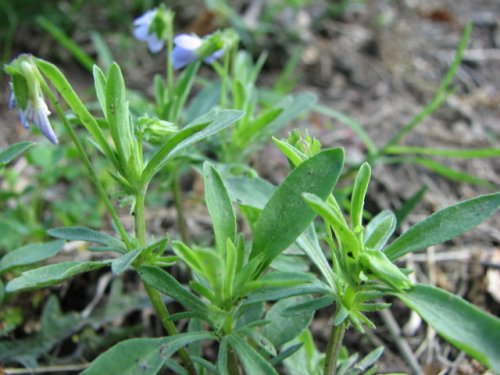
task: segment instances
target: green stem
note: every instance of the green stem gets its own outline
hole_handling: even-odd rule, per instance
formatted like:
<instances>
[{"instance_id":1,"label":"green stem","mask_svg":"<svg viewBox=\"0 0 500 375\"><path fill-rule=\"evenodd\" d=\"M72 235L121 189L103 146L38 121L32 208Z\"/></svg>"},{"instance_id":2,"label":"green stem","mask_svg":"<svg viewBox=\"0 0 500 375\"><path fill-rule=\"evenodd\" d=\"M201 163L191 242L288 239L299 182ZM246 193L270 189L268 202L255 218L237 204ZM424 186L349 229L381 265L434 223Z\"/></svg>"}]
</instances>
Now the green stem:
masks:
<instances>
[{"instance_id":1,"label":"green stem","mask_svg":"<svg viewBox=\"0 0 500 375\"><path fill-rule=\"evenodd\" d=\"M145 200L146 188L142 188L144 189L139 189L139 191L136 195L134 213L134 217L135 231L136 237L140 245L141 246L145 246L146 242L146 231L145 208Z\"/></svg>"},{"instance_id":2,"label":"green stem","mask_svg":"<svg viewBox=\"0 0 500 375\"><path fill-rule=\"evenodd\" d=\"M127 248L131 247L129 236L122 224L115 209L91 164L90 160L81 143L76 133L68 121L58 101L44 82L43 85L43 89L49 98L58 115L69 134L79 153L88 171L91 180L95 186L109 213L115 226Z\"/></svg>"},{"instance_id":3,"label":"green stem","mask_svg":"<svg viewBox=\"0 0 500 375\"><path fill-rule=\"evenodd\" d=\"M152 303L156 313L161 322L162 325L166 331L169 336L174 336L178 334L177 329L175 325L170 319L170 315L166 306L163 301L159 292L155 289L151 287L144 283L144 286ZM197 373L196 369L189 355L189 354L185 348L181 348L178 352L185 367L190 375L196 375Z\"/></svg>"},{"instance_id":4,"label":"green stem","mask_svg":"<svg viewBox=\"0 0 500 375\"><path fill-rule=\"evenodd\" d=\"M175 324L171 321L169 312L158 291L145 283L143 283L146 291L150 299L156 313L162 325L169 336L174 336L178 334ZM145 209L145 197L147 188L144 187L140 189L136 195L134 214L135 229L136 237L140 246L146 246L146 232ZM196 375L197 372L191 359L186 349L184 348L179 350L179 355L185 367L190 375Z\"/></svg>"},{"instance_id":5,"label":"green stem","mask_svg":"<svg viewBox=\"0 0 500 375\"><path fill-rule=\"evenodd\" d=\"M225 108L226 104L227 90L227 78L229 74L229 70L231 51L227 51L224 55L224 59L223 74L221 78L221 91L220 106L221 108Z\"/></svg>"},{"instance_id":6,"label":"green stem","mask_svg":"<svg viewBox=\"0 0 500 375\"><path fill-rule=\"evenodd\" d=\"M186 224L183 206L182 203L182 194L180 186L180 177L179 173L174 173L172 181L172 190L174 202L175 208L176 206L177 222L178 228L181 239L186 244L188 241L187 229Z\"/></svg>"},{"instance_id":7,"label":"green stem","mask_svg":"<svg viewBox=\"0 0 500 375\"><path fill-rule=\"evenodd\" d=\"M168 92L168 100L172 100L172 97L174 93L174 75L172 62L171 58L173 47L173 26L172 24L173 20L173 16L172 18L167 26L168 27L166 44L167 48L166 57L166 76Z\"/></svg>"},{"instance_id":8,"label":"green stem","mask_svg":"<svg viewBox=\"0 0 500 375\"><path fill-rule=\"evenodd\" d=\"M347 325L348 324L344 322L337 326L332 323L332 329L330 337L328 343L326 351L326 358L325 362L324 375L335 375L336 371L337 363L344 335Z\"/></svg>"}]
</instances>

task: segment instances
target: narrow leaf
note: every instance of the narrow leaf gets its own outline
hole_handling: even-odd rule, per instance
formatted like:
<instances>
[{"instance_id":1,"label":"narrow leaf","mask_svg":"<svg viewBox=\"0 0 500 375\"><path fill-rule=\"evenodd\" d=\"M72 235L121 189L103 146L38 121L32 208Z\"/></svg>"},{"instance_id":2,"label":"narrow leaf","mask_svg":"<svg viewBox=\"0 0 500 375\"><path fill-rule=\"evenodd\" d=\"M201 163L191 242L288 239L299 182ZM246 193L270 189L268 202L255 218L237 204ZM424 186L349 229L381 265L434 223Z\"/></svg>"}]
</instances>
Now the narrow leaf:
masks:
<instances>
[{"instance_id":1,"label":"narrow leaf","mask_svg":"<svg viewBox=\"0 0 500 375\"><path fill-rule=\"evenodd\" d=\"M383 248L390 237L393 233L396 227L396 218L393 212L388 210L384 210L378 214L369 222L364 231L364 243L366 247L371 249L380 250Z\"/></svg>"},{"instance_id":2,"label":"narrow leaf","mask_svg":"<svg viewBox=\"0 0 500 375\"><path fill-rule=\"evenodd\" d=\"M106 95L105 91L107 82L106 81L106 76L98 66L94 64L93 68L93 72L94 84L97 98L104 115L106 112Z\"/></svg>"},{"instance_id":3,"label":"narrow leaf","mask_svg":"<svg viewBox=\"0 0 500 375\"><path fill-rule=\"evenodd\" d=\"M369 183L371 175L371 169L368 163L364 162L361 166L355 179L351 202L351 208L350 213L351 217L352 227L355 230L362 227L362 217L364 205L365 198Z\"/></svg>"},{"instance_id":4,"label":"narrow leaf","mask_svg":"<svg viewBox=\"0 0 500 375\"><path fill-rule=\"evenodd\" d=\"M262 211L257 221L254 236L250 258L260 257L260 273L280 253L295 241L298 236L304 231L315 216L314 212L301 197L304 192L314 193L324 199L330 194L340 174L343 164L344 155L342 149L327 149L315 155L304 162L290 173L286 179L279 185Z\"/></svg>"},{"instance_id":5,"label":"narrow leaf","mask_svg":"<svg viewBox=\"0 0 500 375\"><path fill-rule=\"evenodd\" d=\"M225 110L215 109L210 112L200 117L185 127L178 133L167 141L155 154L146 167L143 173L142 180L147 183L159 170L165 166L167 162L189 146L195 143L213 135L232 124L242 116L243 112L234 110Z\"/></svg>"},{"instance_id":6,"label":"narrow leaf","mask_svg":"<svg viewBox=\"0 0 500 375\"><path fill-rule=\"evenodd\" d=\"M6 287L6 291L9 293L37 289L48 286L57 284L74 276L83 273L109 265L110 261L90 261L84 262L73 261L69 262L64 262L50 265L24 272L18 277L9 282Z\"/></svg>"},{"instance_id":7,"label":"narrow leaf","mask_svg":"<svg viewBox=\"0 0 500 375\"><path fill-rule=\"evenodd\" d=\"M110 349L96 358L89 368L82 372L82 375L90 375L115 374L134 375L138 374L145 375L154 375L158 373L169 358L177 351L185 346L198 341L215 339L213 334L206 332L190 332L164 338L140 338L123 341L114 346Z\"/></svg>"},{"instance_id":8,"label":"narrow leaf","mask_svg":"<svg viewBox=\"0 0 500 375\"><path fill-rule=\"evenodd\" d=\"M433 214L415 225L397 239L388 247L384 251L387 256L392 260L396 259L410 252L423 249L429 246L441 243L462 234L478 225L484 221L496 211L500 206L500 193L481 196L464 201L446 208Z\"/></svg>"},{"instance_id":9,"label":"narrow leaf","mask_svg":"<svg viewBox=\"0 0 500 375\"><path fill-rule=\"evenodd\" d=\"M325 279L332 288L335 288L335 282L332 271L333 272L327 259L320 246L315 229L313 224L310 224L301 236L297 239L297 243L309 258L315 265L321 273Z\"/></svg>"},{"instance_id":10,"label":"narrow leaf","mask_svg":"<svg viewBox=\"0 0 500 375\"><path fill-rule=\"evenodd\" d=\"M251 346L242 338L235 335L231 335L227 337L228 344L234 349L243 365L246 374L275 375L279 374L268 361L263 357Z\"/></svg>"},{"instance_id":11,"label":"narrow leaf","mask_svg":"<svg viewBox=\"0 0 500 375\"><path fill-rule=\"evenodd\" d=\"M126 251L125 245L119 240L105 233L99 232L89 228L83 227L62 227L58 228L49 229L47 232L50 236L66 240L75 241L81 241L92 242L108 246L114 250L122 253Z\"/></svg>"},{"instance_id":12,"label":"narrow leaf","mask_svg":"<svg viewBox=\"0 0 500 375\"><path fill-rule=\"evenodd\" d=\"M206 307L202 301L183 287L176 279L166 272L159 268L150 266L141 266L138 270L142 280L154 288L178 301L180 303L187 308L202 312L206 310Z\"/></svg>"},{"instance_id":13,"label":"narrow leaf","mask_svg":"<svg viewBox=\"0 0 500 375\"><path fill-rule=\"evenodd\" d=\"M126 97L126 90L124 80L119 66L114 62L109 70L107 78L105 94L106 106L106 118L109 124L110 132L122 163L124 169L131 157L131 143L134 137L131 125L128 104Z\"/></svg>"},{"instance_id":14,"label":"narrow leaf","mask_svg":"<svg viewBox=\"0 0 500 375\"><path fill-rule=\"evenodd\" d=\"M397 295L402 301L418 314L443 337L454 345L496 372L500 372L500 319L485 312L459 297L436 287L418 284L412 290Z\"/></svg>"},{"instance_id":15,"label":"narrow leaf","mask_svg":"<svg viewBox=\"0 0 500 375\"><path fill-rule=\"evenodd\" d=\"M247 206L259 209L263 209L273 193L275 189L275 186L260 178L236 177L225 178L227 190L232 201L240 205Z\"/></svg>"},{"instance_id":16,"label":"narrow leaf","mask_svg":"<svg viewBox=\"0 0 500 375\"><path fill-rule=\"evenodd\" d=\"M119 275L120 274L128 268L138 256L142 253L144 249L138 249L131 251L113 260L111 264L112 271L115 275Z\"/></svg>"},{"instance_id":17,"label":"narrow leaf","mask_svg":"<svg viewBox=\"0 0 500 375\"><path fill-rule=\"evenodd\" d=\"M12 160L21 154L35 143L29 142L20 142L9 146L5 150L1 151L0 152L0 168L3 165L10 163Z\"/></svg>"},{"instance_id":18,"label":"narrow leaf","mask_svg":"<svg viewBox=\"0 0 500 375\"><path fill-rule=\"evenodd\" d=\"M206 204L208 208L210 216L212 220L216 243L216 248L221 255L225 252L226 242L229 238L233 243L236 241L236 219L231 202L223 181L217 170L209 163L205 161L203 168L204 173L205 193Z\"/></svg>"},{"instance_id":19,"label":"narrow leaf","mask_svg":"<svg viewBox=\"0 0 500 375\"><path fill-rule=\"evenodd\" d=\"M296 305L300 305L311 300L311 296L305 295L280 300L271 307L266 314L265 319L271 322L263 328L263 335L268 338L273 345L277 348L281 347L284 344L293 339L303 331L311 322L315 311L313 308L309 309L295 310L292 315L288 309Z\"/></svg>"},{"instance_id":20,"label":"narrow leaf","mask_svg":"<svg viewBox=\"0 0 500 375\"><path fill-rule=\"evenodd\" d=\"M33 264L49 258L55 255L64 246L64 241L59 240L43 243L27 245L12 251L3 256L0 261L0 274L18 266L23 266Z\"/></svg>"}]
</instances>

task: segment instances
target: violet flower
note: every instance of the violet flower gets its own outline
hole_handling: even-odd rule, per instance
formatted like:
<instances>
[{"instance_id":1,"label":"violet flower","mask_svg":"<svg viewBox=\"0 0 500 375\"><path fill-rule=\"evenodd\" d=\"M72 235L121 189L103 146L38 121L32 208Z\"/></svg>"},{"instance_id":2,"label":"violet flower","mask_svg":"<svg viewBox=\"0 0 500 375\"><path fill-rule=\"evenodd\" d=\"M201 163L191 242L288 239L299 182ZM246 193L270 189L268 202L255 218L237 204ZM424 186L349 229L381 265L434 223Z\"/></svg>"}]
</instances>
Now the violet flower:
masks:
<instances>
[{"instance_id":1,"label":"violet flower","mask_svg":"<svg viewBox=\"0 0 500 375\"><path fill-rule=\"evenodd\" d=\"M174 69L179 69L199 59L200 57L197 53L198 48L203 44L203 39L193 34L178 34L174 39L174 48L172 52L171 57ZM205 63L210 63L221 56L223 53L223 49L220 49L204 59Z\"/></svg>"},{"instance_id":2,"label":"violet flower","mask_svg":"<svg viewBox=\"0 0 500 375\"><path fill-rule=\"evenodd\" d=\"M136 19L135 18L134 24L135 28L133 32L134 37L138 40L142 41L147 42L149 51L152 53L157 53L162 49L164 45L164 41L159 39L157 34L153 31L151 31L151 25L155 16L158 10L154 9L148 11L144 14Z\"/></svg>"},{"instance_id":3,"label":"violet flower","mask_svg":"<svg viewBox=\"0 0 500 375\"><path fill-rule=\"evenodd\" d=\"M38 127L44 136L53 144L58 144L58 139L52 128L48 119L48 115L51 113L42 97L35 97L37 98L28 100L27 106L24 110L18 107L18 114L22 127L28 130L30 122L31 123ZM8 104L10 109L16 108L17 105L13 91L9 98Z\"/></svg>"}]
</instances>

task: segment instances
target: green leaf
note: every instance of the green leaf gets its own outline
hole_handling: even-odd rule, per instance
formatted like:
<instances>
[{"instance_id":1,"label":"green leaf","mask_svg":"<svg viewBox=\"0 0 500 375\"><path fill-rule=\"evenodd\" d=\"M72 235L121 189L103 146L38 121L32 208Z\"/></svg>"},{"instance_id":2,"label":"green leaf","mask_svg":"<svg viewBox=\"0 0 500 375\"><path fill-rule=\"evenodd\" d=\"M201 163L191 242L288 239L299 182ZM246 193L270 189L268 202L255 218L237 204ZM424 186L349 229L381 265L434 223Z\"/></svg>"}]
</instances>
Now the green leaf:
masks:
<instances>
[{"instance_id":1,"label":"green leaf","mask_svg":"<svg viewBox=\"0 0 500 375\"><path fill-rule=\"evenodd\" d=\"M474 184L491 188L491 189L496 187L495 185L488 181L474 176L454 169L433 160L420 157L415 157L407 160L409 161L422 166L430 170L439 174L448 179L460 182L464 182Z\"/></svg>"},{"instance_id":2,"label":"green leaf","mask_svg":"<svg viewBox=\"0 0 500 375\"><path fill-rule=\"evenodd\" d=\"M12 280L7 285L5 290L9 293L18 292L36 289L57 284L74 276L83 273L109 265L110 261L85 261L87 262L70 261L50 265L24 272L18 277Z\"/></svg>"},{"instance_id":3,"label":"green leaf","mask_svg":"<svg viewBox=\"0 0 500 375\"><path fill-rule=\"evenodd\" d=\"M313 223L307 227L307 228L303 234L297 239L297 243L299 246L314 264L318 269L321 273L330 286L335 289L336 284L334 279L333 272L327 259L320 246L315 229Z\"/></svg>"},{"instance_id":4,"label":"green leaf","mask_svg":"<svg viewBox=\"0 0 500 375\"><path fill-rule=\"evenodd\" d=\"M210 163L206 162L203 164L205 191L205 199L213 225L217 249L220 255L225 253L226 243L228 239L235 243L236 239L236 219L231 202L223 181L217 170L210 164Z\"/></svg>"},{"instance_id":5,"label":"green leaf","mask_svg":"<svg viewBox=\"0 0 500 375\"><path fill-rule=\"evenodd\" d=\"M371 175L371 169L369 164L365 162L361 166L355 179L351 201L351 207L350 212L352 227L355 230L362 227L362 218L365 198L369 183Z\"/></svg>"},{"instance_id":6,"label":"green leaf","mask_svg":"<svg viewBox=\"0 0 500 375\"><path fill-rule=\"evenodd\" d=\"M341 215L329 204L317 196L309 193L304 193L303 196L304 201L330 225L344 248L348 248L354 252L358 251L360 248L359 242L353 231L348 226Z\"/></svg>"},{"instance_id":7,"label":"green leaf","mask_svg":"<svg viewBox=\"0 0 500 375\"><path fill-rule=\"evenodd\" d=\"M268 361L263 357L251 346L242 338L238 336L234 335L228 335L227 338L228 344L234 349L238 356L245 370L245 374L273 375L277 375L278 373Z\"/></svg>"},{"instance_id":8,"label":"green leaf","mask_svg":"<svg viewBox=\"0 0 500 375\"><path fill-rule=\"evenodd\" d=\"M342 149L327 149L315 155L293 170L283 182L279 185L262 211L256 224L250 259L259 259L259 265L258 273L262 272L272 261L279 254L296 240L299 235L303 232L314 218L315 214L301 196L305 192L313 193L325 199L331 192L340 174L343 164L344 155Z\"/></svg>"},{"instance_id":9,"label":"green leaf","mask_svg":"<svg viewBox=\"0 0 500 375\"><path fill-rule=\"evenodd\" d=\"M35 143L29 142L20 142L12 145L11 145L4 150L0 152L0 167L9 163L15 158L21 154L34 144Z\"/></svg>"},{"instance_id":10,"label":"green leaf","mask_svg":"<svg viewBox=\"0 0 500 375\"><path fill-rule=\"evenodd\" d=\"M118 152L119 157L121 162L122 170L129 170L128 165L133 155L135 137L130 120L128 102L126 98L126 92L125 83L119 66L114 62L109 70L107 78L105 93L106 109L105 114L108 122L111 135Z\"/></svg>"},{"instance_id":11,"label":"green leaf","mask_svg":"<svg viewBox=\"0 0 500 375\"><path fill-rule=\"evenodd\" d=\"M229 195L232 201L240 205L247 206L259 209L263 209L273 193L275 189L275 186L260 178L236 177L225 178L225 183Z\"/></svg>"},{"instance_id":12,"label":"green leaf","mask_svg":"<svg viewBox=\"0 0 500 375\"><path fill-rule=\"evenodd\" d=\"M446 208L435 213L416 224L392 243L384 251L388 258L392 260L396 259L408 253L441 243L462 234L478 225L484 221L496 211L500 206L500 193L481 196L464 201Z\"/></svg>"},{"instance_id":13,"label":"green leaf","mask_svg":"<svg viewBox=\"0 0 500 375\"><path fill-rule=\"evenodd\" d=\"M220 97L221 83L216 81L207 85L190 100L186 110L185 109L184 117L186 122L189 123L206 113L218 105Z\"/></svg>"},{"instance_id":14,"label":"green leaf","mask_svg":"<svg viewBox=\"0 0 500 375\"><path fill-rule=\"evenodd\" d=\"M105 75L97 65L93 65L93 72L94 84L97 98L104 115L106 112L106 92L105 92L107 84L107 79Z\"/></svg>"},{"instance_id":15,"label":"green leaf","mask_svg":"<svg viewBox=\"0 0 500 375\"><path fill-rule=\"evenodd\" d=\"M215 339L214 335L208 332L190 332L164 338L139 338L122 341L98 357L92 362L91 366L81 373L83 375L122 374L127 375L152 375L157 374L168 359L177 351L185 346L198 341Z\"/></svg>"},{"instance_id":16,"label":"green leaf","mask_svg":"<svg viewBox=\"0 0 500 375\"><path fill-rule=\"evenodd\" d=\"M305 154L294 146L290 144L287 140L280 140L273 137L273 141L277 147L278 147L282 154L286 156L290 163L295 167L299 165L309 157Z\"/></svg>"},{"instance_id":17,"label":"green leaf","mask_svg":"<svg viewBox=\"0 0 500 375\"><path fill-rule=\"evenodd\" d=\"M467 149L437 149L426 147L397 146L392 146L385 149L386 154L416 154L447 157L454 158L481 158L500 157L500 148L489 148Z\"/></svg>"},{"instance_id":18,"label":"green leaf","mask_svg":"<svg viewBox=\"0 0 500 375\"><path fill-rule=\"evenodd\" d=\"M195 143L213 135L237 121L243 114L241 111L215 109L210 112L198 118L189 124L171 138L163 145L159 149L147 165L143 173L142 179L144 183L148 183L156 173L167 164L167 162L189 146Z\"/></svg>"},{"instance_id":19,"label":"green leaf","mask_svg":"<svg viewBox=\"0 0 500 375\"><path fill-rule=\"evenodd\" d=\"M81 241L92 242L108 246L111 251L116 251L124 254L127 250L124 244L120 240L109 235L101 232L96 231L92 229L84 227L61 227L59 228L54 228L47 231L48 234L53 237L73 241Z\"/></svg>"},{"instance_id":20,"label":"green leaf","mask_svg":"<svg viewBox=\"0 0 500 375\"><path fill-rule=\"evenodd\" d=\"M269 301L278 300L294 296L309 294L321 294L330 293L331 289L326 285L318 281L313 283L290 286L286 287L282 286L270 286L261 288L250 294L243 304L250 304L262 301Z\"/></svg>"},{"instance_id":21,"label":"green leaf","mask_svg":"<svg viewBox=\"0 0 500 375\"><path fill-rule=\"evenodd\" d=\"M315 311L325 307L334 304L335 300L332 294L328 294L314 299L309 299L304 302L299 303L291 306L285 309L282 313L283 316L292 316L296 314L314 313Z\"/></svg>"},{"instance_id":22,"label":"green leaf","mask_svg":"<svg viewBox=\"0 0 500 375\"><path fill-rule=\"evenodd\" d=\"M457 296L438 288L432 286L417 284L414 288L406 292L396 294L402 301L418 314L443 337L458 348L496 372L500 372L500 319L480 310L475 306Z\"/></svg>"},{"instance_id":23,"label":"green leaf","mask_svg":"<svg viewBox=\"0 0 500 375\"><path fill-rule=\"evenodd\" d=\"M217 373L221 375L229 375L227 363L228 363L228 343L227 336L223 337L220 343L217 358L217 368L218 372Z\"/></svg>"},{"instance_id":24,"label":"green leaf","mask_svg":"<svg viewBox=\"0 0 500 375\"><path fill-rule=\"evenodd\" d=\"M290 314L288 310L290 307L301 304L312 299L310 296L304 295L280 300L271 307L266 314L265 319L271 322L263 328L263 335L268 338L273 345L277 348L281 347L284 344L293 339L303 331L309 325L312 320L315 310L311 309L304 309ZM285 310L288 313L284 314Z\"/></svg>"},{"instance_id":25,"label":"green leaf","mask_svg":"<svg viewBox=\"0 0 500 375\"><path fill-rule=\"evenodd\" d=\"M110 161L117 165L117 161L114 153L111 149L102 130L95 119L90 113L60 70L55 65L40 59L35 59L37 66L48 79L61 95L89 132L96 143Z\"/></svg>"},{"instance_id":26,"label":"green leaf","mask_svg":"<svg viewBox=\"0 0 500 375\"><path fill-rule=\"evenodd\" d=\"M206 305L197 297L184 288L176 279L166 272L159 268L150 266L141 266L138 270L142 280L150 286L171 297L180 303L185 307L193 310L197 312L206 312Z\"/></svg>"},{"instance_id":27,"label":"green leaf","mask_svg":"<svg viewBox=\"0 0 500 375\"><path fill-rule=\"evenodd\" d=\"M112 260L111 266L112 272L116 275L118 275L125 271L144 250L144 248L140 248L129 252L117 258Z\"/></svg>"},{"instance_id":28,"label":"green leaf","mask_svg":"<svg viewBox=\"0 0 500 375\"><path fill-rule=\"evenodd\" d=\"M393 212L388 210L384 210L375 216L368 224L365 228L364 233L364 241L365 247L372 249L378 250L382 250L388 240L393 233L396 227L396 218Z\"/></svg>"},{"instance_id":29,"label":"green leaf","mask_svg":"<svg viewBox=\"0 0 500 375\"><path fill-rule=\"evenodd\" d=\"M58 240L44 243L27 245L7 253L0 261L0 274L16 267L28 265L36 263L54 256L64 245L64 241Z\"/></svg>"}]
</instances>

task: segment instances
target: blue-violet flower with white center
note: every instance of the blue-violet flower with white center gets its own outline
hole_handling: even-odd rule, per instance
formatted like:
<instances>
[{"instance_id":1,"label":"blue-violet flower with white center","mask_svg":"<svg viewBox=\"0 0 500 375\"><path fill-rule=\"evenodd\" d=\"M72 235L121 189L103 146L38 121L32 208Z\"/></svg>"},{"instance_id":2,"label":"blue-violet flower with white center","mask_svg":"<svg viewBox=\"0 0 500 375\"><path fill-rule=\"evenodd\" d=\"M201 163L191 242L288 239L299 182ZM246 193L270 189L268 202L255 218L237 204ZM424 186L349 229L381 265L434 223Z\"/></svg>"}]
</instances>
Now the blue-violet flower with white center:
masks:
<instances>
[{"instance_id":1,"label":"blue-violet flower with white center","mask_svg":"<svg viewBox=\"0 0 500 375\"><path fill-rule=\"evenodd\" d=\"M184 34L180 34L174 37L174 48L171 57L174 69L179 69L195 61L199 58L198 54L196 52L203 43L203 39L202 39L196 35ZM205 58L204 60L206 63L210 63L221 56L224 51L222 49L215 52L211 55Z\"/></svg>"},{"instance_id":2,"label":"blue-violet flower with white center","mask_svg":"<svg viewBox=\"0 0 500 375\"><path fill-rule=\"evenodd\" d=\"M144 14L136 19L134 23L135 28L133 32L134 37L138 40L146 42L151 53L157 53L162 49L164 45L164 41L160 40L155 32L151 31L151 25L155 16L158 10L154 9L148 11Z\"/></svg>"}]
</instances>

